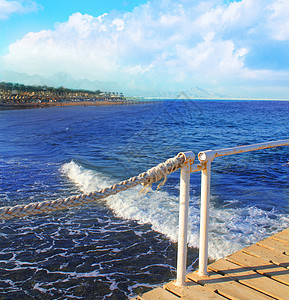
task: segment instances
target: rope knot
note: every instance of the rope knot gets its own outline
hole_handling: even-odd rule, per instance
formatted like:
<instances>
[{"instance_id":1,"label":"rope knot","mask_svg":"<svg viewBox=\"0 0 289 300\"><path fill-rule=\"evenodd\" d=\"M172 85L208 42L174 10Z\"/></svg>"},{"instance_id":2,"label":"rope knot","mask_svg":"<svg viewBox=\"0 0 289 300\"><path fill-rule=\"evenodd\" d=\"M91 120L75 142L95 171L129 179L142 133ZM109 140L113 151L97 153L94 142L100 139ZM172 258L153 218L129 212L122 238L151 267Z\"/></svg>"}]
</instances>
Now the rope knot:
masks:
<instances>
[{"instance_id":1,"label":"rope knot","mask_svg":"<svg viewBox=\"0 0 289 300\"><path fill-rule=\"evenodd\" d=\"M140 183L144 186L141 192L145 194L151 189L152 183L156 182L162 179L164 179L163 181L158 184L157 189L158 190L166 183L167 179L167 175L173 172L181 166L185 160L185 159L182 154L179 154L179 155L173 158L171 158L164 162L148 170L146 173L147 180L143 183Z\"/></svg>"}]
</instances>

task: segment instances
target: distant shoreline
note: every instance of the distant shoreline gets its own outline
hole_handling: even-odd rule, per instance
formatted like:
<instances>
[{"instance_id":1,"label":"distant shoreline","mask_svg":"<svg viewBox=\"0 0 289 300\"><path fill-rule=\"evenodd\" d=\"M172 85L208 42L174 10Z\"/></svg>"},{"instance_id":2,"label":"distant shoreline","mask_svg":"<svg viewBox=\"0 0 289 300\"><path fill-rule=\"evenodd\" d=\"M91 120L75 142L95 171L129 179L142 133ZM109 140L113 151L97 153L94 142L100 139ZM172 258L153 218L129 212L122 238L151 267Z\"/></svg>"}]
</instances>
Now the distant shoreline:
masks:
<instances>
[{"instance_id":1,"label":"distant shoreline","mask_svg":"<svg viewBox=\"0 0 289 300\"><path fill-rule=\"evenodd\" d=\"M123 105L134 105L148 103L153 101L146 101L73 101L59 102L55 102L23 103L5 103L0 104L0 111L2 109L1 108L8 109L19 109L24 108L22 109L31 108L44 108L58 106L62 107L73 106L102 106Z\"/></svg>"}]
</instances>

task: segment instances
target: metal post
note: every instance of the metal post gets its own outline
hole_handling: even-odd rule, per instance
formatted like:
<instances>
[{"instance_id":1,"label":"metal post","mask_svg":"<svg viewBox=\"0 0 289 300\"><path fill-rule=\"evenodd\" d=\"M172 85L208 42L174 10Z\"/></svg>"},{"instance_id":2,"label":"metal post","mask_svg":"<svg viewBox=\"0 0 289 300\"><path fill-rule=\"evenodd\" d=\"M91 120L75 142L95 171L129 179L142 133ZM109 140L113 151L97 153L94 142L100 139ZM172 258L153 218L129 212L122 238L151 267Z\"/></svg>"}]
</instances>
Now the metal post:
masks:
<instances>
[{"instance_id":1,"label":"metal post","mask_svg":"<svg viewBox=\"0 0 289 300\"><path fill-rule=\"evenodd\" d=\"M188 221L189 199L190 175L190 164L186 163L181 169L180 182L180 196L179 219L179 225L178 248L177 271L177 276L176 285L181 286L185 284L186 271L187 255L187 235Z\"/></svg>"},{"instance_id":2,"label":"metal post","mask_svg":"<svg viewBox=\"0 0 289 300\"><path fill-rule=\"evenodd\" d=\"M186 163L182 166L181 170L180 179L180 196L179 219L179 224L178 247L177 270L177 278L175 284L178 286L182 286L185 284L187 263L187 240L188 222L189 200L190 178L190 166L194 161L195 155L191 152L185 152L186 158Z\"/></svg>"},{"instance_id":3,"label":"metal post","mask_svg":"<svg viewBox=\"0 0 289 300\"><path fill-rule=\"evenodd\" d=\"M210 160L206 162L206 165L201 174L201 200L200 223L200 234L199 257L199 276L203 276L207 275L208 249L208 237L209 215L210 192L211 165L211 162Z\"/></svg>"}]
</instances>

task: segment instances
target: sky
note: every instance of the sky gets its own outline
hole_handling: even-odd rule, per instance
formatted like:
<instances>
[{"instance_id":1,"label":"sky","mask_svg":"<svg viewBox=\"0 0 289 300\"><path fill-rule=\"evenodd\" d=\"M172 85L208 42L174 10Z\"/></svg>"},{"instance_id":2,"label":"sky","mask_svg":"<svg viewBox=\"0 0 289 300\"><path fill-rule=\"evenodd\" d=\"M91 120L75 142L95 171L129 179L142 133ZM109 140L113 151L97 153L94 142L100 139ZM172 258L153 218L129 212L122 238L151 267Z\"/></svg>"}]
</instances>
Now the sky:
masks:
<instances>
[{"instance_id":1,"label":"sky","mask_svg":"<svg viewBox=\"0 0 289 300\"><path fill-rule=\"evenodd\" d=\"M121 1L75 0L0 0L0 81L13 81L33 84L41 79L42 83L60 86L64 84L71 88L89 86L96 89L104 87L131 95L157 97L167 97L181 93L189 96L208 95L209 97L289 99L289 0L283 0L150 0Z\"/></svg>"}]
</instances>

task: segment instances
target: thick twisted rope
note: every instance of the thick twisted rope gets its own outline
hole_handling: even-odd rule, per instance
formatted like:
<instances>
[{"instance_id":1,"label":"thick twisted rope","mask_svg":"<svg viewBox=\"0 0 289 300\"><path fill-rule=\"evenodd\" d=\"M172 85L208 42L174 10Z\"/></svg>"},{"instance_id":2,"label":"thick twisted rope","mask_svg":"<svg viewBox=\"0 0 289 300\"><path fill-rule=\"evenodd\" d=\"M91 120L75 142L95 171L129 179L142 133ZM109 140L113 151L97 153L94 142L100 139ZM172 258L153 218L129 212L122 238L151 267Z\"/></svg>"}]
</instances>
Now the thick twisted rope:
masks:
<instances>
[{"instance_id":1,"label":"thick twisted rope","mask_svg":"<svg viewBox=\"0 0 289 300\"><path fill-rule=\"evenodd\" d=\"M181 153L176 156L142 173L127 180L122 181L107 188L101 189L97 191L86 194L84 194L73 196L63 199L49 200L40 202L30 203L26 205L18 205L11 207L4 207L0 208L0 219L10 219L16 217L20 218L26 216L44 213L71 208L92 202L118 193L140 184L144 185L143 191L149 189L154 181L156 182L164 178L164 181L158 185L158 188L165 183L167 175L177 170L182 166L186 159L184 154Z\"/></svg>"}]
</instances>

